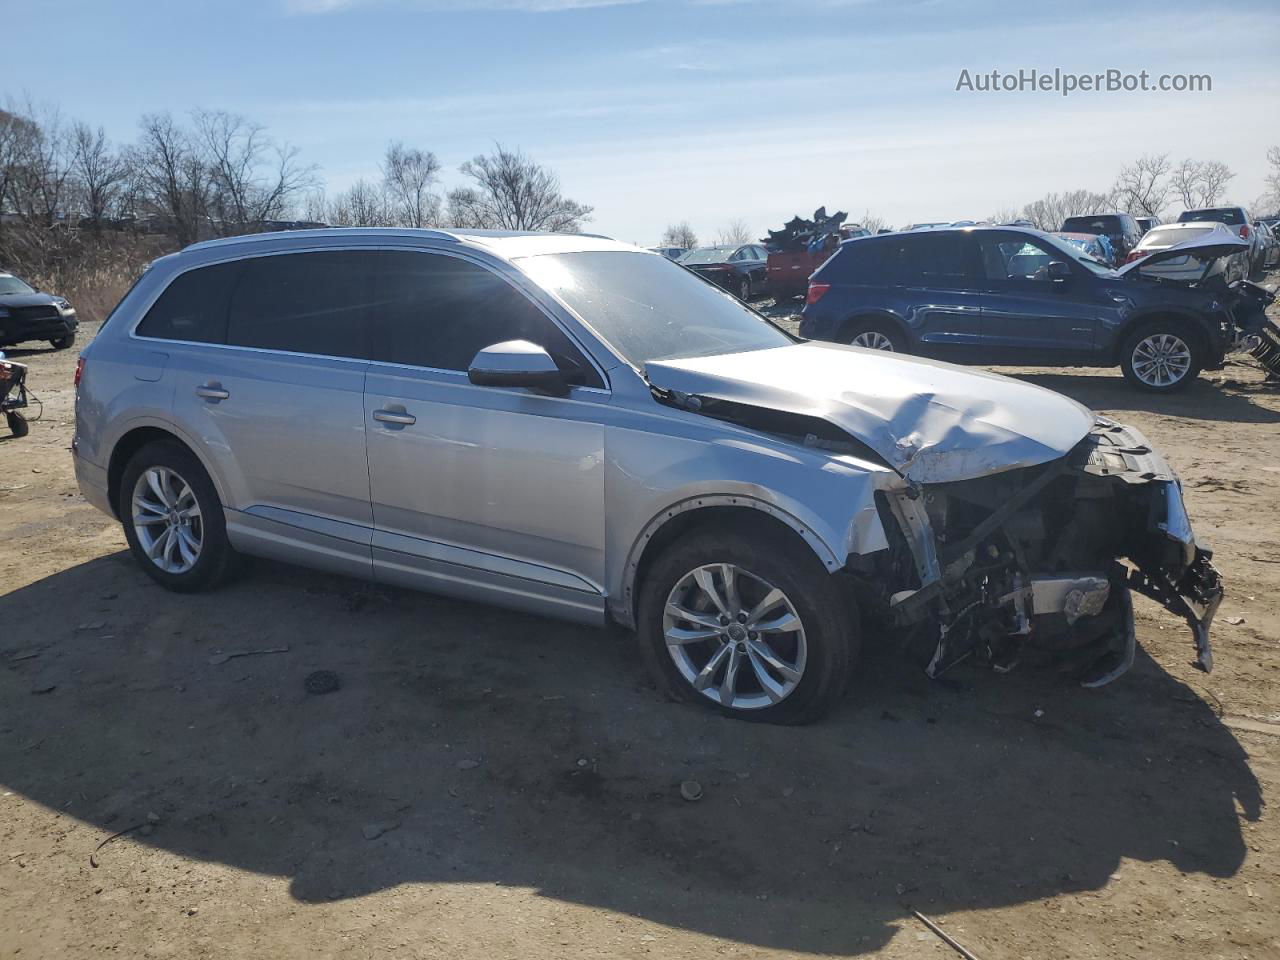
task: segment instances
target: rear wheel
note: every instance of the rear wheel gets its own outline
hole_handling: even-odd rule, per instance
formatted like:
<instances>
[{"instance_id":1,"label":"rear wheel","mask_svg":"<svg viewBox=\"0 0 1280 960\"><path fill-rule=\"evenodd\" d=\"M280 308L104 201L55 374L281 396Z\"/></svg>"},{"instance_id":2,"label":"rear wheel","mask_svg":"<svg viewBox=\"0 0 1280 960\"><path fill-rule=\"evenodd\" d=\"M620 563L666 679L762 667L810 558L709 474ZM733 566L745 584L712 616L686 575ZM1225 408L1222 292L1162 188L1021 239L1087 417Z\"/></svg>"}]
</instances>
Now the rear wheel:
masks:
<instances>
[{"instance_id":1,"label":"rear wheel","mask_svg":"<svg viewBox=\"0 0 1280 960\"><path fill-rule=\"evenodd\" d=\"M1204 362L1200 339L1179 323L1167 321L1152 321L1141 325L1126 338L1121 350L1121 365L1123 374L1129 382L1140 389L1152 392L1170 392L1183 388L1198 376Z\"/></svg>"},{"instance_id":2,"label":"rear wheel","mask_svg":"<svg viewBox=\"0 0 1280 960\"><path fill-rule=\"evenodd\" d=\"M224 512L212 482L196 456L176 441L156 441L145 446L133 456L124 471L120 485L117 508L131 552L147 574L166 588L180 592L192 592L212 588L229 573L235 554L226 535Z\"/></svg>"},{"instance_id":3,"label":"rear wheel","mask_svg":"<svg viewBox=\"0 0 1280 960\"><path fill-rule=\"evenodd\" d=\"M898 328L890 321L873 318L851 320L845 331L845 342L862 348L902 353L908 352L906 338Z\"/></svg>"},{"instance_id":4,"label":"rear wheel","mask_svg":"<svg viewBox=\"0 0 1280 960\"><path fill-rule=\"evenodd\" d=\"M710 531L675 542L653 565L641 590L638 630L644 659L663 690L675 699L706 705L739 719L788 724L808 723L827 714L843 694L857 647L856 612L851 601L836 588L838 583L803 545L777 537Z\"/></svg>"},{"instance_id":5,"label":"rear wheel","mask_svg":"<svg viewBox=\"0 0 1280 960\"><path fill-rule=\"evenodd\" d=\"M749 277L744 276L739 279L737 290L737 296L744 302L748 302L751 297L751 283Z\"/></svg>"}]
</instances>

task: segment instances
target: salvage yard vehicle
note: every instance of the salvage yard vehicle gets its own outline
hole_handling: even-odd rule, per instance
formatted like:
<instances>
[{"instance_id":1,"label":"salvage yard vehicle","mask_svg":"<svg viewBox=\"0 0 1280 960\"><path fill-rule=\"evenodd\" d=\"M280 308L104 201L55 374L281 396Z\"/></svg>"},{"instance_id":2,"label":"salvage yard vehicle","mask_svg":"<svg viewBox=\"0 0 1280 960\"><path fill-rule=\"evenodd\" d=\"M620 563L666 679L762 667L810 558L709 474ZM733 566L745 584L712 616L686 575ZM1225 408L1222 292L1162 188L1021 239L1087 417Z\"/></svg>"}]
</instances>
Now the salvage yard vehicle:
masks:
<instances>
[{"instance_id":1,"label":"salvage yard vehicle","mask_svg":"<svg viewBox=\"0 0 1280 960\"><path fill-rule=\"evenodd\" d=\"M1123 263L1144 232L1134 217L1123 212L1066 217L1059 232L1070 233L1088 233L1104 235L1108 238L1116 263Z\"/></svg>"},{"instance_id":2,"label":"salvage yard vehicle","mask_svg":"<svg viewBox=\"0 0 1280 960\"><path fill-rule=\"evenodd\" d=\"M74 344L78 323L76 312L65 298L40 292L10 272L0 271L0 347L36 340L46 340L57 350L65 349Z\"/></svg>"},{"instance_id":3,"label":"salvage yard vehicle","mask_svg":"<svg viewBox=\"0 0 1280 960\"><path fill-rule=\"evenodd\" d=\"M1225 229L1167 248L1113 271L1055 236L1018 228L974 227L851 239L813 276L800 327L801 337L889 351L912 353L960 363L1074 366L1119 366L1130 384L1145 391L1168 392L1185 387L1204 369L1219 369L1242 336L1253 334L1264 319L1256 305L1262 288L1224 283L1216 263L1247 251L1247 243ZM1201 267L1180 280L1160 275L1160 264L1188 257Z\"/></svg>"},{"instance_id":4,"label":"salvage yard vehicle","mask_svg":"<svg viewBox=\"0 0 1280 960\"><path fill-rule=\"evenodd\" d=\"M769 255L763 247L753 244L702 247L686 252L675 261L711 282L733 293L744 303L757 294L763 294L767 287L766 263Z\"/></svg>"},{"instance_id":5,"label":"salvage yard vehicle","mask_svg":"<svg viewBox=\"0 0 1280 960\"><path fill-rule=\"evenodd\" d=\"M1053 235L1079 248L1088 256L1108 267L1115 267L1114 256L1104 235L1075 233L1066 233L1058 232Z\"/></svg>"},{"instance_id":6,"label":"salvage yard vehicle","mask_svg":"<svg viewBox=\"0 0 1280 960\"><path fill-rule=\"evenodd\" d=\"M1207 552L1196 544L1176 475L1141 435L1045 388L941 363L838 345L801 342L734 298L655 254L601 237L394 229L333 229L202 242L153 263L80 357L72 450L79 487L92 504L121 520L132 555L151 578L175 592L214 587L242 552L598 625L611 620L636 630L645 659L665 692L743 718L795 724L820 717L840 699L862 645L907 635L929 641L931 677L966 657L1009 669L1023 656L1065 658L1086 687L1114 681L1135 659L1131 589L1150 595L1191 623L1200 668L1211 669L1208 629L1223 589Z\"/></svg>"},{"instance_id":7,"label":"salvage yard vehicle","mask_svg":"<svg viewBox=\"0 0 1280 960\"><path fill-rule=\"evenodd\" d=\"M1248 266L1247 271L1250 276L1261 269L1264 256L1262 240L1257 232L1255 223L1245 208L1236 206L1184 210L1178 217L1178 223L1217 222L1227 226L1248 243Z\"/></svg>"},{"instance_id":8,"label":"salvage yard vehicle","mask_svg":"<svg viewBox=\"0 0 1280 960\"><path fill-rule=\"evenodd\" d=\"M1224 225L1214 222L1183 222L1159 226L1145 234L1129 256L1128 262L1139 260L1153 253L1192 241L1205 241L1216 236L1220 242L1230 243L1235 234ZM1193 282L1204 276L1204 262L1189 255L1182 255L1149 265L1143 269L1146 276ZM1226 283L1247 279L1249 271L1247 247L1238 253L1220 258L1212 265L1209 276L1221 275Z\"/></svg>"}]
</instances>

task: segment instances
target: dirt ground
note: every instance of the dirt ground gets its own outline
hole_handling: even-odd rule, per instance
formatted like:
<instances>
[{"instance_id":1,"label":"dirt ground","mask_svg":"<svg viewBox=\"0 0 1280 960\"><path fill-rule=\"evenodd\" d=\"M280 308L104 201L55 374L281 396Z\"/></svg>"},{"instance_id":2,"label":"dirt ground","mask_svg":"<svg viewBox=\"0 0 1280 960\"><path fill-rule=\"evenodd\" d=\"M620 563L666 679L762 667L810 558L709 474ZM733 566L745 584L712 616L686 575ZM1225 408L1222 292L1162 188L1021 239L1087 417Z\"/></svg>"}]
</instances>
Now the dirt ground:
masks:
<instances>
[{"instance_id":1,"label":"dirt ground","mask_svg":"<svg viewBox=\"0 0 1280 960\"><path fill-rule=\"evenodd\" d=\"M1206 376L1181 396L1154 399L1128 389L1115 370L1013 371L1142 428L1181 473L1195 526L1215 550L1229 590L1215 630L1217 669L1208 677L1191 669L1192 644L1183 623L1139 600L1139 660L1130 675L1099 692L1073 688L1048 675L960 668L937 685L874 639L845 705L827 723L797 730L750 725L661 700L627 637L259 562L220 592L186 598L161 591L132 564L119 528L79 498L70 461L75 352L18 351L46 408L26 440L0 442L0 958L163 957L526 958L834 956L953 957L912 914L923 911L984 960L1027 958L1280 958L1280 829L1265 803L1280 790L1280 395L1246 362ZM341 690L309 696L303 678L318 668L337 672ZM681 800L679 784L693 778L705 789L699 803ZM222 660L217 654L274 648L288 651Z\"/></svg>"}]
</instances>

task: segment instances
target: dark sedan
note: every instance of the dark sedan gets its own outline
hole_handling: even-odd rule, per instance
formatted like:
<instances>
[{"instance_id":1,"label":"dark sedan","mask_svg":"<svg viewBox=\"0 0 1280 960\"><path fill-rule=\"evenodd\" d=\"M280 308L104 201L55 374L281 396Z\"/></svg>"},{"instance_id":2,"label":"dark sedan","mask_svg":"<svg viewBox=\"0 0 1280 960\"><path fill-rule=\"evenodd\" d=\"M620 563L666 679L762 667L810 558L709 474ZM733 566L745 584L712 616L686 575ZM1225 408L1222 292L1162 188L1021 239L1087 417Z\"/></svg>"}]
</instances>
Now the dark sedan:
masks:
<instances>
[{"instance_id":1,"label":"dark sedan","mask_svg":"<svg viewBox=\"0 0 1280 960\"><path fill-rule=\"evenodd\" d=\"M65 349L74 344L78 323L76 312L65 298L39 292L22 280L10 273L0 271L0 347L14 345L25 341L46 340L56 349Z\"/></svg>"},{"instance_id":2,"label":"dark sedan","mask_svg":"<svg viewBox=\"0 0 1280 960\"><path fill-rule=\"evenodd\" d=\"M768 254L764 247L755 244L702 247L687 251L677 262L738 296L740 300L747 301L757 295L761 295L767 290L767 274L766 269Z\"/></svg>"},{"instance_id":3,"label":"dark sedan","mask_svg":"<svg viewBox=\"0 0 1280 960\"><path fill-rule=\"evenodd\" d=\"M1251 291L1228 285L1211 269L1217 261L1247 249L1247 243L1226 231L1166 249L1114 271L1065 241L1033 230L981 226L848 240L812 277L799 333L801 337L916 354L962 363L1107 366L1119 365L1128 380L1141 389L1164 392L1187 385L1202 369L1218 369L1239 331L1236 322L1246 313L1236 305ZM1196 260L1204 265L1185 282L1171 281L1158 267L1169 258Z\"/></svg>"}]
</instances>

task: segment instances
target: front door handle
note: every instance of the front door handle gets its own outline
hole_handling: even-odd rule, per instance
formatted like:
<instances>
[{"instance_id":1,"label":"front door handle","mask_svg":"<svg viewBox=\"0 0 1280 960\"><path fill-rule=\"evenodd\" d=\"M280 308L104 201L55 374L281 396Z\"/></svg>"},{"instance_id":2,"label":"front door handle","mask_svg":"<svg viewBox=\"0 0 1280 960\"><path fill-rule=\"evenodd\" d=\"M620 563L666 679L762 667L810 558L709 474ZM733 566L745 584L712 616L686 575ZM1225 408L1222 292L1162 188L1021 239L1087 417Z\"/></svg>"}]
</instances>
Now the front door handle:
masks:
<instances>
[{"instance_id":1,"label":"front door handle","mask_svg":"<svg viewBox=\"0 0 1280 960\"><path fill-rule=\"evenodd\" d=\"M416 423L416 416L402 411L397 411L381 409L374 411L372 415L374 420L386 423L401 425L412 425Z\"/></svg>"},{"instance_id":2,"label":"front door handle","mask_svg":"<svg viewBox=\"0 0 1280 960\"><path fill-rule=\"evenodd\" d=\"M199 386L194 390L197 396L207 400L216 401L228 399L230 395L228 391L222 387L220 383L215 382L212 382Z\"/></svg>"}]
</instances>

